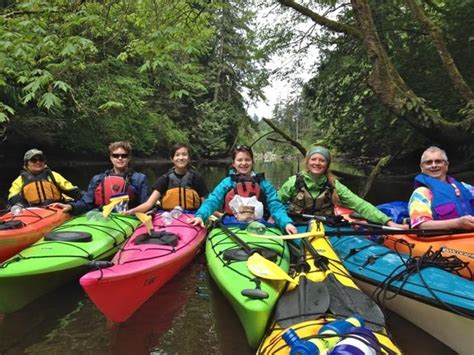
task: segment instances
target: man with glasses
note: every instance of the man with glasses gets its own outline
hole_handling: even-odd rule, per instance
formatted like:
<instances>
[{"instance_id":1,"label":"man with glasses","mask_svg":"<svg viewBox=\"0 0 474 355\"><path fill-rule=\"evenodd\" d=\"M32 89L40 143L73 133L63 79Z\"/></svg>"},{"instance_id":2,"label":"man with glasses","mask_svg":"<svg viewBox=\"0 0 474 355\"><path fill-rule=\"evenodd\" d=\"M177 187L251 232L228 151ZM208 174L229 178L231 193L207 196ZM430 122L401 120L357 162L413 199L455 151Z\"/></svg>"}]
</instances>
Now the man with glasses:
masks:
<instances>
[{"instance_id":1,"label":"man with glasses","mask_svg":"<svg viewBox=\"0 0 474 355\"><path fill-rule=\"evenodd\" d=\"M110 203L110 198L121 195L127 194L129 198L128 207L133 208L147 201L149 194L149 185L147 177L144 174L130 170L129 165L131 158L132 148L129 142L125 141L112 142L109 146L109 156L113 168L94 176L89 184L87 192L79 201L66 204L55 204L55 206L62 207L65 212L70 212L74 215L82 214L96 207L99 208Z\"/></svg>"},{"instance_id":2,"label":"man with glasses","mask_svg":"<svg viewBox=\"0 0 474 355\"><path fill-rule=\"evenodd\" d=\"M447 175L449 162L445 151L437 147L433 146L425 150L422 155L420 165L421 173L415 177L415 184L416 188L412 194L409 203L409 211L412 228L433 229L474 229L474 187L465 183L457 181L452 177Z\"/></svg>"},{"instance_id":3,"label":"man with glasses","mask_svg":"<svg viewBox=\"0 0 474 355\"><path fill-rule=\"evenodd\" d=\"M47 166L44 154L41 150L35 148L27 151L24 156L24 163L23 170L17 178L13 182L9 191L8 202L8 206L19 205L23 207L36 206L43 206L55 202L65 201L67 198L76 200L81 198L82 192L78 187L74 185L57 172L53 171Z\"/></svg>"}]
</instances>

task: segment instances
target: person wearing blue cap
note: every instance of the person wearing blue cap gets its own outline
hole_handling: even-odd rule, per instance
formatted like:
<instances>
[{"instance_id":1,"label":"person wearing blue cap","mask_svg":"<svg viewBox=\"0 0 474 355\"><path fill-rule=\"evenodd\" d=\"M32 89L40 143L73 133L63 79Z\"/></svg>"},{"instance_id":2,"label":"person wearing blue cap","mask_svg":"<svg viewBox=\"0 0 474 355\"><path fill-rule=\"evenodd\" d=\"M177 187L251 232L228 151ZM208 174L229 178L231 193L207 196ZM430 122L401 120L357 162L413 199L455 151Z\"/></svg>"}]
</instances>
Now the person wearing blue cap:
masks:
<instances>
[{"instance_id":1,"label":"person wearing blue cap","mask_svg":"<svg viewBox=\"0 0 474 355\"><path fill-rule=\"evenodd\" d=\"M309 149L305 157L304 166L304 170L295 175L289 177L279 190L278 195L281 200L288 205L289 212L297 223L304 221L297 216L300 214L310 214L333 215L335 206L340 206L349 208L357 212L364 218L373 222L378 223L392 227L407 228L407 226L395 223L386 215L380 211L374 206L358 196L336 179L329 169L331 161L331 155L328 149L322 146L315 146Z\"/></svg>"},{"instance_id":2,"label":"person wearing blue cap","mask_svg":"<svg viewBox=\"0 0 474 355\"><path fill-rule=\"evenodd\" d=\"M17 178L13 182L10 188L8 198L8 206L19 205L23 207L36 206L43 206L55 202L80 199L83 193L78 187L74 185L57 172L53 171L47 166L45 156L41 150L34 148L27 151L24 155L24 163L23 170Z\"/></svg>"}]
</instances>

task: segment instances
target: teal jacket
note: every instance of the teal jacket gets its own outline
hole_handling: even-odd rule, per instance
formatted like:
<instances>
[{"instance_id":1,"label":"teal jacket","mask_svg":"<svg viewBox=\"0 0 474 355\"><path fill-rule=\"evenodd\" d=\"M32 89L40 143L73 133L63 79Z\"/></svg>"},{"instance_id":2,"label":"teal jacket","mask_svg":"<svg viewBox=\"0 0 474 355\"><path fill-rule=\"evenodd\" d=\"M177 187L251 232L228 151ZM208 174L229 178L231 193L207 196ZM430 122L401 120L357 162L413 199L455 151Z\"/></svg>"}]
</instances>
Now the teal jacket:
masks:
<instances>
[{"instance_id":1,"label":"teal jacket","mask_svg":"<svg viewBox=\"0 0 474 355\"><path fill-rule=\"evenodd\" d=\"M341 205L344 207L349 208L357 212L362 216L370 221L382 224L387 223L391 218L387 216L376 208L375 206L356 195L347 187L338 181L335 184L335 189L340 199ZM311 173L304 171L302 173L309 193L315 198L320 195L327 181L327 177L323 174L315 180ZM296 175L293 175L285 182L278 192L279 198L285 203L287 203L295 197L298 191L295 185L296 181Z\"/></svg>"},{"instance_id":2,"label":"teal jacket","mask_svg":"<svg viewBox=\"0 0 474 355\"><path fill-rule=\"evenodd\" d=\"M285 205L279 199L276 190L268 180L263 179L260 183L260 187L265 196L265 208L268 210L278 226L284 231L287 224L293 223L287 212ZM204 222L217 210L223 208L226 194L234 187L235 183L232 181L230 175L221 181L208 196L196 212L195 216L202 218Z\"/></svg>"}]
</instances>

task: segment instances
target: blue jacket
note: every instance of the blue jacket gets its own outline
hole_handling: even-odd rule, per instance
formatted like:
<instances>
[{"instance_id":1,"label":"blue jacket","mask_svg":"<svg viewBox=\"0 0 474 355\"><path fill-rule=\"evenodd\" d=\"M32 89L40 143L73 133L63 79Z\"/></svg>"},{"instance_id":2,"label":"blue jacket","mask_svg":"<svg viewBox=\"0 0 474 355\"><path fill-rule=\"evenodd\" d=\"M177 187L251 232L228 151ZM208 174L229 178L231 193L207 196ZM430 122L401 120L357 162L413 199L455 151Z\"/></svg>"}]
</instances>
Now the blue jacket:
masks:
<instances>
[{"instance_id":1,"label":"blue jacket","mask_svg":"<svg viewBox=\"0 0 474 355\"><path fill-rule=\"evenodd\" d=\"M86 193L85 193L79 201L69 203L72 207L72 215L78 215L87 212L95 207L95 191L106 175L110 174L110 171L106 171L102 173L94 176L90 182ZM148 180L144 174L136 172L133 172L129 180L131 187L135 190L136 196L134 200L129 202L129 207L132 208L147 201L150 191Z\"/></svg>"},{"instance_id":2,"label":"blue jacket","mask_svg":"<svg viewBox=\"0 0 474 355\"><path fill-rule=\"evenodd\" d=\"M273 186L268 180L263 179L260 183L260 187L265 196L265 207L270 213L273 218L280 229L285 230L286 225L294 222L291 219L288 215L285 206L278 197L276 189ZM233 188L235 183L232 181L229 175L218 184L199 208L194 216L202 218L206 222L209 216L217 210L224 207L225 196L229 190Z\"/></svg>"},{"instance_id":3,"label":"blue jacket","mask_svg":"<svg viewBox=\"0 0 474 355\"><path fill-rule=\"evenodd\" d=\"M424 174L420 174L415 177L415 184L425 186L430 189L433 195L433 198L431 202L431 207L434 219L439 220L445 220L455 218L466 215L474 215L474 199L470 191L465 188L463 184L451 177L447 177L448 182L444 182ZM457 188L458 194L456 192L455 186Z\"/></svg>"}]
</instances>

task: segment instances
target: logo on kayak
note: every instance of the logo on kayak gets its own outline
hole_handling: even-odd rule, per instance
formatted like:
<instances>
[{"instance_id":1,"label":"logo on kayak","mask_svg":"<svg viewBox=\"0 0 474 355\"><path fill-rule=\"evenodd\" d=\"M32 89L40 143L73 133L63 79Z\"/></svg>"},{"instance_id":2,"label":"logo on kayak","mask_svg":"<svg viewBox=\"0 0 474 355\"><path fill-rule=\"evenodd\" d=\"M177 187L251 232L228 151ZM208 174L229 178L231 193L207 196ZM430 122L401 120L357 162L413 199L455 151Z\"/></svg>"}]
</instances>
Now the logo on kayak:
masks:
<instances>
[{"instance_id":1,"label":"logo on kayak","mask_svg":"<svg viewBox=\"0 0 474 355\"><path fill-rule=\"evenodd\" d=\"M455 254L464 256L469 258L474 259L474 254L468 252L456 250L455 249L451 249L446 247L442 247L441 250L441 252Z\"/></svg>"},{"instance_id":2,"label":"logo on kayak","mask_svg":"<svg viewBox=\"0 0 474 355\"><path fill-rule=\"evenodd\" d=\"M147 286L153 284L156 280L156 275L154 275L152 276L147 278L144 282L144 286Z\"/></svg>"}]
</instances>

